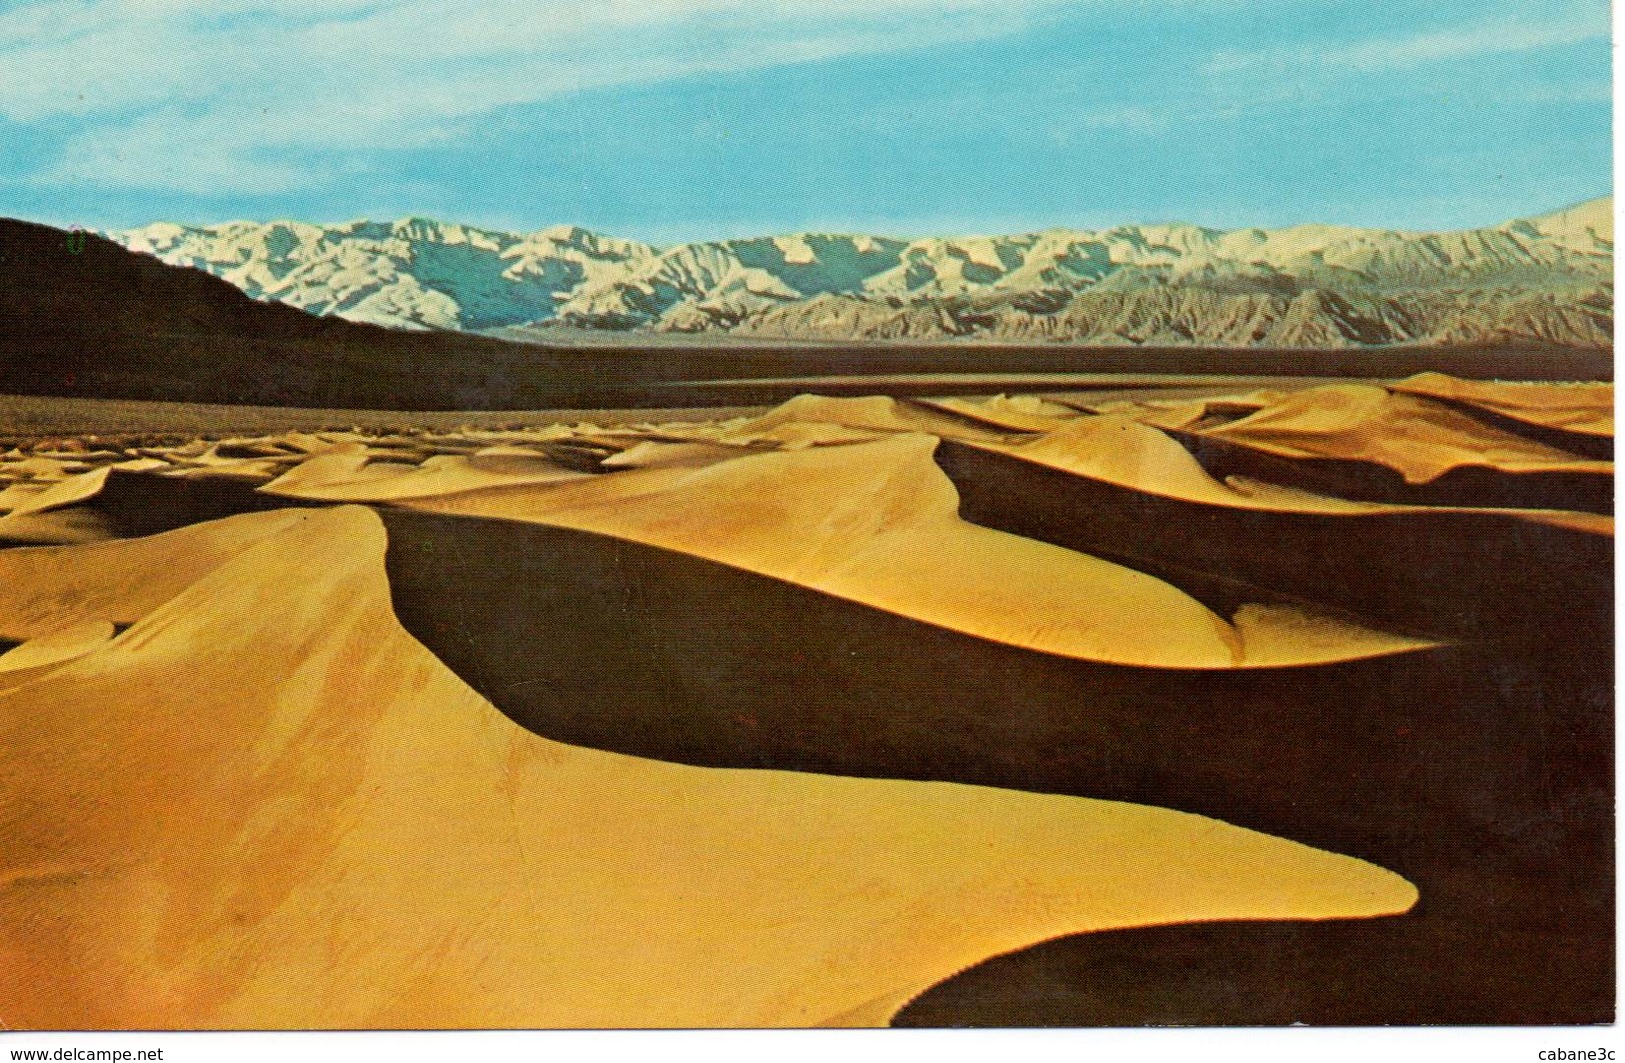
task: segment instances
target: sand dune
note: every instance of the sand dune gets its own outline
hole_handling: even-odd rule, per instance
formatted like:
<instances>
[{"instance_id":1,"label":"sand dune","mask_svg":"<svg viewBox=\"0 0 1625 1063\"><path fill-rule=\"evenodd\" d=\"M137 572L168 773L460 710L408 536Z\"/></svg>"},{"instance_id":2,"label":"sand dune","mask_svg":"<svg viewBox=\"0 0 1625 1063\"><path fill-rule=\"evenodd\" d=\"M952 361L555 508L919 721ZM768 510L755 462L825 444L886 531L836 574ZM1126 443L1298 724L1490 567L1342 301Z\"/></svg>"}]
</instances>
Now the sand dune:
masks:
<instances>
[{"instance_id":1,"label":"sand dune","mask_svg":"<svg viewBox=\"0 0 1625 1063\"><path fill-rule=\"evenodd\" d=\"M11 484L0 495L0 543L73 543L94 541L108 536L94 514L71 508L94 497L101 491L110 473L109 466L70 475L56 479Z\"/></svg>"},{"instance_id":2,"label":"sand dune","mask_svg":"<svg viewBox=\"0 0 1625 1063\"><path fill-rule=\"evenodd\" d=\"M1381 465L1400 473L1408 485L1425 484L1458 467L1483 467L1507 473L1547 472L1612 475L1612 462L1581 458L1562 450L1497 429L1453 409L1410 394L1394 393L1373 385L1334 385L1297 392L1238 420L1196 431L1203 437L1227 441L1286 457L1355 459Z\"/></svg>"},{"instance_id":3,"label":"sand dune","mask_svg":"<svg viewBox=\"0 0 1625 1063\"><path fill-rule=\"evenodd\" d=\"M21 451L13 450L0 457L0 471L4 471L9 477L25 477L43 480L59 479L70 474L84 471L89 467L84 461L43 455L25 455Z\"/></svg>"},{"instance_id":4,"label":"sand dune","mask_svg":"<svg viewBox=\"0 0 1625 1063\"><path fill-rule=\"evenodd\" d=\"M737 445L769 442L791 447L861 442L896 434L923 433L951 439L997 442L1017 433L987 417L963 413L938 404L938 408L879 395L856 398L835 398L805 393L783 403L766 414L756 417L687 428L690 437L702 437Z\"/></svg>"},{"instance_id":5,"label":"sand dune","mask_svg":"<svg viewBox=\"0 0 1625 1063\"><path fill-rule=\"evenodd\" d=\"M1051 467L992 448L944 442L937 457L960 492L964 520L1102 557L1169 581L1224 614L1249 602L1292 601L1341 612L1378 629L1423 634L1450 641L1547 639L1598 609L1611 614L1607 581L1600 579L1613 554L1612 518L1589 513L1415 506L1327 507L1271 489L1268 506L1188 492L1182 498L1153 475L1133 486ZM1239 490L1255 487L1232 477L1225 482Z\"/></svg>"},{"instance_id":6,"label":"sand dune","mask_svg":"<svg viewBox=\"0 0 1625 1063\"><path fill-rule=\"evenodd\" d=\"M663 442L644 440L603 460L599 467L608 470L639 468L700 467L751 454L750 449L698 442Z\"/></svg>"},{"instance_id":7,"label":"sand dune","mask_svg":"<svg viewBox=\"0 0 1625 1063\"><path fill-rule=\"evenodd\" d=\"M1313 508L1331 512L1370 512L1381 506L1302 492L1286 492L1287 498L1264 490L1247 491L1213 477L1180 443L1154 426L1121 414L1085 416L1064 427L1034 440L990 448L1045 465L1112 483L1194 501L1249 508Z\"/></svg>"},{"instance_id":8,"label":"sand dune","mask_svg":"<svg viewBox=\"0 0 1625 1063\"><path fill-rule=\"evenodd\" d=\"M1144 419L1116 413L1082 417L1066 427L1031 440L1001 445L981 444L986 449L1108 483L1165 497L1206 504L1268 512L1338 515L1478 513L1503 515L1603 535L1613 535L1613 517L1593 513L1487 506L1410 505L1342 498L1240 476L1214 477L1182 444Z\"/></svg>"},{"instance_id":9,"label":"sand dune","mask_svg":"<svg viewBox=\"0 0 1625 1063\"><path fill-rule=\"evenodd\" d=\"M0 993L36 1025L75 1009L113 1024L298 1025L878 1022L945 973L1055 933L1265 910L1222 871L1175 861L1189 820L1143 806L1178 808L1383 865L1417 884L1430 903L1404 919L1315 930L1281 988L1267 921L1220 932L1212 961L1289 1022L1604 1017L1608 873L1607 680L1592 649L1611 616L1608 508L1611 441L1593 416L1600 387L1420 383L1440 395L1332 388L1324 406L1271 393L1135 401L801 399L753 418L352 431L182 441L178 435L26 441L0 457L0 507L57 506L0 518L0 541L88 541L296 503L375 502L389 531L388 596L376 588L377 523L353 507L259 513L160 538L0 554L0 822L24 824L26 847L0 857ZM1205 1005L1156 963L1188 963L1154 931L1128 929L1160 961L1098 979L1087 937L1052 944L1026 975L959 975L949 1021L1003 1021L1028 1006L1045 1021L1195 1021ZM1289 919L1373 910L1283 880L1273 909ZM1248 420L1266 437L1285 408L1285 445L1273 451L1221 435ZM1140 808L939 785L948 780L1143 803ZM1267 838L1232 862L1258 884L1277 872ZM931 786L772 774L744 767L935 781ZM1151 1012L1088 1003L1126 981ZM1000 858L959 840L1007 831ZM1445 471L1412 491L1398 466ZM395 613L461 680L396 628ZM1298 1013L1304 981L1325 998ZM1564 471L1525 473L1557 453Z\"/></svg>"},{"instance_id":10,"label":"sand dune","mask_svg":"<svg viewBox=\"0 0 1625 1063\"><path fill-rule=\"evenodd\" d=\"M353 452L325 454L302 463L261 488L265 493L312 500L355 502L380 502L507 486L566 483L585 478L588 474L567 469L538 454L436 455L417 465L373 461L364 448Z\"/></svg>"},{"instance_id":11,"label":"sand dune","mask_svg":"<svg viewBox=\"0 0 1625 1063\"><path fill-rule=\"evenodd\" d=\"M1230 396L1184 400L1117 401L1100 404L1092 411L1101 414L1116 414L1128 416L1154 427L1170 430L1187 429L1209 418L1232 420L1249 415L1279 402L1287 393L1269 391Z\"/></svg>"},{"instance_id":12,"label":"sand dune","mask_svg":"<svg viewBox=\"0 0 1625 1063\"><path fill-rule=\"evenodd\" d=\"M933 400L915 400L916 405L939 409L981 421L998 429L1028 432L1047 432L1062 428L1081 414L1077 409L1033 395L1000 395L985 399L949 398Z\"/></svg>"},{"instance_id":13,"label":"sand dune","mask_svg":"<svg viewBox=\"0 0 1625 1063\"><path fill-rule=\"evenodd\" d=\"M52 632L31 638L0 655L0 673L14 673L61 663L98 649L115 636L115 626L111 621L98 619L82 619Z\"/></svg>"},{"instance_id":14,"label":"sand dune","mask_svg":"<svg viewBox=\"0 0 1625 1063\"><path fill-rule=\"evenodd\" d=\"M88 508L72 507L48 512L0 518L0 545L60 545L99 542L118 537L118 532L106 522L102 515Z\"/></svg>"},{"instance_id":15,"label":"sand dune","mask_svg":"<svg viewBox=\"0 0 1625 1063\"><path fill-rule=\"evenodd\" d=\"M390 608L380 520L359 507L252 514L127 543L0 552L0 638L35 639L74 625L133 623L117 638L0 692L0 820L9 825L0 867L0 1016L10 1028L744 1026L882 1023L920 990L980 959L1065 933L1189 920L1355 917L1404 912L1416 899L1408 883L1371 865L1189 815L1141 806L959 786L684 767L564 746L532 735L502 717L397 626Z\"/></svg>"},{"instance_id":16,"label":"sand dune","mask_svg":"<svg viewBox=\"0 0 1625 1063\"><path fill-rule=\"evenodd\" d=\"M1406 394L1451 400L1533 425L1588 435L1613 437L1614 432L1613 386L1609 383L1573 383L1477 381L1460 379L1437 373L1422 373L1391 385L1391 390Z\"/></svg>"},{"instance_id":17,"label":"sand dune","mask_svg":"<svg viewBox=\"0 0 1625 1063\"><path fill-rule=\"evenodd\" d=\"M32 501L48 489L47 483L12 482L0 490L0 511L9 512L16 507Z\"/></svg>"},{"instance_id":18,"label":"sand dune","mask_svg":"<svg viewBox=\"0 0 1625 1063\"><path fill-rule=\"evenodd\" d=\"M1334 385L1293 393L1266 391L1193 399L1108 400L1088 405L1030 395L935 399L797 397L762 415L728 420L616 425L607 429L590 423L444 433L299 432L112 450L10 452L0 456L0 480L12 482L0 499L23 498L43 485L111 464L126 469L270 481L312 497L319 481L334 488L330 501L378 500L549 480L557 465L584 472L672 463L696 466L764 450L846 445L917 433L974 445L1015 448L1066 468L1068 450L1084 445L1092 451L1109 442L1088 414L1123 418L1178 435L1198 450L1222 446L1302 461L1363 463L1402 475L1405 484L1427 484L1456 469L1587 477L1612 474L1607 453L1592 445L1611 429L1611 385L1495 384L1423 374L1387 389L1373 385ZM1118 468L1145 459L1150 437L1123 437L1135 454L1103 459ZM1231 490L1208 483L1201 490L1242 502L1268 488ZM345 484L396 478L352 497ZM1527 426L1524 436L1462 411L1475 410L1503 425ZM1560 446L1564 439L1588 442L1573 454ZM1189 466L1164 446L1171 463Z\"/></svg>"},{"instance_id":19,"label":"sand dune","mask_svg":"<svg viewBox=\"0 0 1625 1063\"><path fill-rule=\"evenodd\" d=\"M1098 550L1120 561L1133 550L1028 531L1005 513L992 524L1072 549L1003 533L957 518L958 496L932 460L933 440L986 449L1160 498L1267 514L1367 517L1404 514L1495 514L1597 535L1613 534L1605 503L1613 463L1586 459L1484 423L1441 400L1360 385L1336 385L1289 395L1261 392L1184 401L1108 404L1115 412L1089 414L1037 397L926 401L799 397L759 417L600 428L591 424L463 433L296 433L104 452L110 462L161 462L164 475L263 482L264 494L310 502L366 502L526 520L603 533L704 557L975 635L1084 659L1135 665L1208 668L1291 663L1290 645L1301 642L1304 664L1414 648L1414 643L1347 626L1342 638L1303 639L1300 618L1254 610L1245 625L1227 621L1163 582L1088 555ZM88 470L92 451L81 445L72 453L42 449L6 454L0 473L23 477L0 494L21 512L0 519L0 540L88 541L101 530L67 515L43 522L27 512L89 499L107 468ZM1592 387L1561 401L1583 405L1602 393Z\"/></svg>"},{"instance_id":20,"label":"sand dune","mask_svg":"<svg viewBox=\"0 0 1625 1063\"><path fill-rule=\"evenodd\" d=\"M957 492L931 458L938 440L927 435L898 435L878 442L760 454L699 468L633 470L555 486L501 489L401 500L410 509L523 520L608 534L721 562L963 632L1033 649L1091 660L1156 667L1219 668L1284 663L1288 640L1271 635L1272 610L1255 611L1247 628L1232 625L1173 586L1128 568L1055 546L960 521ZM1303 646L1302 664L1414 650L1429 643L1343 625L1344 638L1321 638ZM1271 647L1259 660L1250 639ZM1282 621L1294 631L1303 626L1296 617ZM1327 619L1323 634L1340 626Z\"/></svg>"},{"instance_id":21,"label":"sand dune","mask_svg":"<svg viewBox=\"0 0 1625 1063\"><path fill-rule=\"evenodd\" d=\"M68 506L94 497L101 489L108 475L108 469L104 468L69 475L60 479L32 485L15 484L7 488L0 500L0 507L10 515L20 516Z\"/></svg>"}]
</instances>

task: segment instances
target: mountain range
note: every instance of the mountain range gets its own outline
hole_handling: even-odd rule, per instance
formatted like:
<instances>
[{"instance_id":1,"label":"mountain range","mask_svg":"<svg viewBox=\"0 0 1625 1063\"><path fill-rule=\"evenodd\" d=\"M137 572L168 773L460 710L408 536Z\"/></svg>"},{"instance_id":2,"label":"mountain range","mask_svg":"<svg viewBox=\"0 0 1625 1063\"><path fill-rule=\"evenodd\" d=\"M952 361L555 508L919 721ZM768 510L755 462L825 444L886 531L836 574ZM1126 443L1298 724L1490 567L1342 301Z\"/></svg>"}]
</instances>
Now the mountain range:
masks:
<instances>
[{"instance_id":1,"label":"mountain range","mask_svg":"<svg viewBox=\"0 0 1625 1063\"><path fill-rule=\"evenodd\" d=\"M1612 346L1613 200L1604 197L1557 212L1474 230L1422 233L1322 225L1222 231L1185 224L1127 225L1100 231L1053 229L1019 235L905 240L873 235L799 234L657 247L564 225L522 235L421 218L328 225L283 221L190 226L165 222L105 235L130 249L216 275L257 299L390 328L495 333L512 338L561 339L580 332L719 333L768 339L981 340L1005 343L1296 348L1530 342L1597 349Z\"/></svg>"},{"instance_id":2,"label":"mountain range","mask_svg":"<svg viewBox=\"0 0 1625 1063\"><path fill-rule=\"evenodd\" d=\"M1612 378L1612 350L1515 340L1502 343L1346 347L1307 352L1290 348L914 342L692 341L633 330L593 343L557 324L505 331L526 336L527 343L446 328L396 328L309 313L278 301L255 298L210 272L166 263L101 237L0 217L0 381L6 394L349 409L440 410L654 409L701 405L772 405L810 389L833 395L943 395L1078 379L1076 374L1236 374L1401 377L1429 370L1477 379L1607 380Z\"/></svg>"}]
</instances>

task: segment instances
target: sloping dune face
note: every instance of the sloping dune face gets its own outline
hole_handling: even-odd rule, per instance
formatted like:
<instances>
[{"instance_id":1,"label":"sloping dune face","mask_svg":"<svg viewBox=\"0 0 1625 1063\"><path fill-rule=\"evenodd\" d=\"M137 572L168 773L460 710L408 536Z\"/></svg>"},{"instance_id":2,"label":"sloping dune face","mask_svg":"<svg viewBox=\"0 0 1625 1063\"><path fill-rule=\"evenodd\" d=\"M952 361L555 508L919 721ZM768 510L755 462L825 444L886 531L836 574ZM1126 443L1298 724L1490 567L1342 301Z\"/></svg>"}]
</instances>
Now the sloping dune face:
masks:
<instances>
[{"instance_id":1,"label":"sloping dune face","mask_svg":"<svg viewBox=\"0 0 1625 1063\"><path fill-rule=\"evenodd\" d=\"M995 449L1041 464L1131 488L1148 490L1172 497L1225 506L1298 509L1309 507L1331 511L1365 512L1377 507L1335 498L1296 493L1288 501L1261 491L1253 495L1209 474L1193 456L1173 438L1157 428L1122 414L1102 414L1083 418L1036 439Z\"/></svg>"},{"instance_id":2,"label":"sloping dune face","mask_svg":"<svg viewBox=\"0 0 1625 1063\"><path fill-rule=\"evenodd\" d=\"M1103 662L1156 667L1211 668L1350 659L1419 648L1430 644L1325 620L1297 657L1287 651L1292 640L1276 637L1280 629L1302 630L1301 617L1258 607L1244 626L1232 625L1177 588L1150 576L1092 556L961 521L957 491L932 459L936 437L911 433L874 442L758 454L694 469L634 470L546 488L508 488L400 501L406 508L523 520L605 534L704 557L962 632L1041 651Z\"/></svg>"},{"instance_id":3,"label":"sloping dune face","mask_svg":"<svg viewBox=\"0 0 1625 1063\"><path fill-rule=\"evenodd\" d=\"M98 649L115 635L116 629L112 622L103 620L86 620L69 624L53 632L32 637L0 655L0 672L16 672L59 663Z\"/></svg>"},{"instance_id":4,"label":"sloping dune face","mask_svg":"<svg viewBox=\"0 0 1625 1063\"><path fill-rule=\"evenodd\" d=\"M997 407L985 412L941 402L935 406L903 402L888 396L838 398L806 394L793 398L760 417L737 420L690 430L725 443L742 444L770 443L791 448L857 442L903 433L919 433L969 441L996 442L1015 432L1030 431L1029 426L1011 427L1008 412Z\"/></svg>"},{"instance_id":5,"label":"sloping dune face","mask_svg":"<svg viewBox=\"0 0 1625 1063\"><path fill-rule=\"evenodd\" d=\"M269 493L322 501L389 501L508 485L562 483L583 478L588 475L560 467L539 453L527 455L514 454L436 455L416 465L372 461L365 447L357 446L347 452L326 454L308 460L267 485Z\"/></svg>"},{"instance_id":6,"label":"sloping dune face","mask_svg":"<svg viewBox=\"0 0 1625 1063\"><path fill-rule=\"evenodd\" d=\"M1407 484L1425 484L1458 467L1482 467L1510 473L1553 472L1612 475L1612 462L1583 459L1559 449L1497 429L1448 407L1411 394L1395 393L1373 385L1339 385L1304 390L1236 421L1203 430L1200 434L1289 457L1326 457L1364 460L1389 467L1402 475Z\"/></svg>"},{"instance_id":7,"label":"sloping dune face","mask_svg":"<svg viewBox=\"0 0 1625 1063\"><path fill-rule=\"evenodd\" d=\"M981 959L1066 933L1196 920L1366 917L1406 911L1417 897L1406 881L1371 865L1205 819L1142 806L954 785L686 767L563 746L520 729L482 700L401 629L391 613L381 521L363 508L251 514L126 543L0 552L0 637L15 641L131 623L119 636L0 677L0 999L10 1028L249 1028L747 1026L882 1023L921 990Z\"/></svg>"},{"instance_id":8,"label":"sloping dune face","mask_svg":"<svg viewBox=\"0 0 1625 1063\"><path fill-rule=\"evenodd\" d=\"M1351 499L1299 489L1234 475L1221 479L1213 475L1178 441L1151 423L1162 411L1154 411L1147 420L1124 413L1110 413L1080 418L1065 427L1028 440L1004 444L977 444L987 449L1085 477L1164 497L1217 506L1272 512L1347 516L1385 514L1497 513L1530 521L1554 524L1601 535L1612 535L1614 519L1604 515L1555 510L1400 504Z\"/></svg>"},{"instance_id":9,"label":"sloping dune face","mask_svg":"<svg viewBox=\"0 0 1625 1063\"><path fill-rule=\"evenodd\" d=\"M1462 380L1438 373L1422 373L1393 384L1392 390L1407 394L1451 400L1537 426L1594 436L1611 437L1614 433L1613 385L1605 383L1578 383L1566 384Z\"/></svg>"},{"instance_id":10,"label":"sloping dune face","mask_svg":"<svg viewBox=\"0 0 1625 1063\"><path fill-rule=\"evenodd\" d=\"M0 491L0 540L52 542L92 541L100 536L93 520L87 521L69 508L98 494L107 480L109 469L105 467L88 471L53 475L54 470L42 470L47 474L33 482L13 483Z\"/></svg>"},{"instance_id":11,"label":"sloping dune face","mask_svg":"<svg viewBox=\"0 0 1625 1063\"><path fill-rule=\"evenodd\" d=\"M1064 427L1081 416L1079 410L1037 396L1023 395L1009 396L1001 394L988 399L974 400L959 398L948 398L932 401L919 401L920 405L942 409L1004 429L1028 432L1045 432Z\"/></svg>"}]
</instances>

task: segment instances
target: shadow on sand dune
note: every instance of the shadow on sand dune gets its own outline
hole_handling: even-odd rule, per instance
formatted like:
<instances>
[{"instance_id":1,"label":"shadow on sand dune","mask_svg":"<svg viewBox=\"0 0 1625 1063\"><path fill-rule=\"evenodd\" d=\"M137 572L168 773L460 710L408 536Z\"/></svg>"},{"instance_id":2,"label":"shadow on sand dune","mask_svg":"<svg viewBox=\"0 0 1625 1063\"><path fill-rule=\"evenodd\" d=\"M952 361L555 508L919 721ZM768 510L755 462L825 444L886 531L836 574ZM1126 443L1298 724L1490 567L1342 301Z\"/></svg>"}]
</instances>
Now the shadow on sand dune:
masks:
<instances>
[{"instance_id":1,"label":"shadow on sand dune","mask_svg":"<svg viewBox=\"0 0 1625 1063\"><path fill-rule=\"evenodd\" d=\"M1561 588L1606 585L1604 567L1561 575L1571 558L1502 565L1501 604L1479 571L1468 612L1497 639L1333 665L1222 671L1134 668L1074 660L978 639L705 560L586 532L505 521L384 509L393 604L404 626L513 720L560 741L685 763L962 782L1126 800L1190 811L1372 861L1410 878L1423 894L1417 910L1379 926L1240 924L1135 930L1070 938L986 963L930 991L900 1016L919 1024L1360 1023L1556 1023L1609 1021L1613 1006L1611 647L1606 603L1594 594L1571 610L1550 604ZM116 474L98 504L131 535L285 503L242 487ZM1436 520L1347 541L1348 554L1296 575L1295 596L1335 600L1390 587L1396 578L1359 575L1371 544L1470 560L1484 525ZM1425 590L1385 605L1398 614L1450 615L1454 579L1475 571L1462 559ZM1255 539L1250 547L1281 562L1297 547ZM1506 637L1520 611L1543 638ZM1194 552L1188 570L1224 569L1225 559ZM1196 536L1244 550L1247 538Z\"/></svg>"},{"instance_id":2,"label":"shadow on sand dune","mask_svg":"<svg viewBox=\"0 0 1625 1063\"><path fill-rule=\"evenodd\" d=\"M1246 601L1305 602L1348 613L1376 626L1439 638L1568 642L1575 627L1606 628L1612 609L1613 537L1511 515L1486 512L1377 512L1350 514L1275 511L1215 505L1149 493L945 439L936 456L959 492L963 519L1107 558L1170 581L1222 612Z\"/></svg>"},{"instance_id":3,"label":"shadow on sand dune","mask_svg":"<svg viewBox=\"0 0 1625 1063\"><path fill-rule=\"evenodd\" d=\"M1603 435L1542 425L1503 414L1496 411L1448 397L1433 394L1428 396L1430 400L1476 420L1495 430L1524 438L1543 445L1566 451L1583 458L1612 461L1614 457L1614 439L1611 434Z\"/></svg>"},{"instance_id":4,"label":"shadow on sand dune","mask_svg":"<svg viewBox=\"0 0 1625 1063\"><path fill-rule=\"evenodd\" d=\"M1214 477L1241 476L1349 499L1407 505L1553 509L1612 514L1614 484L1611 475L1558 471L1504 472L1470 465L1451 469L1428 483L1407 483L1399 472L1373 462L1333 457L1286 457L1209 436L1174 430L1168 432L1186 446Z\"/></svg>"}]
</instances>

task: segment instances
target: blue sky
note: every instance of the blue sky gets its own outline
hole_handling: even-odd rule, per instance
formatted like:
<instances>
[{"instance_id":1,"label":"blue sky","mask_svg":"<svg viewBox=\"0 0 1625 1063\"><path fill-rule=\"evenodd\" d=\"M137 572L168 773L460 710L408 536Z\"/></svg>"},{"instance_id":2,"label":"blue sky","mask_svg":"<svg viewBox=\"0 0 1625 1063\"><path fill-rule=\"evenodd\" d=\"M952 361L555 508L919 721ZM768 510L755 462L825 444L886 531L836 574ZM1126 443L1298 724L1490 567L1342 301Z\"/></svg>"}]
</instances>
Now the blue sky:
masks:
<instances>
[{"instance_id":1,"label":"blue sky","mask_svg":"<svg viewBox=\"0 0 1625 1063\"><path fill-rule=\"evenodd\" d=\"M0 13L0 214L108 228L168 219L196 222L287 217L324 221L419 214L525 231L566 221L621 235L661 241L818 229L918 236L1181 219L1224 228L1315 221L1422 229L1483 225L1605 194L1611 189L1609 10L1602 0L1160 0L334 0L26 0Z\"/></svg>"}]
</instances>

